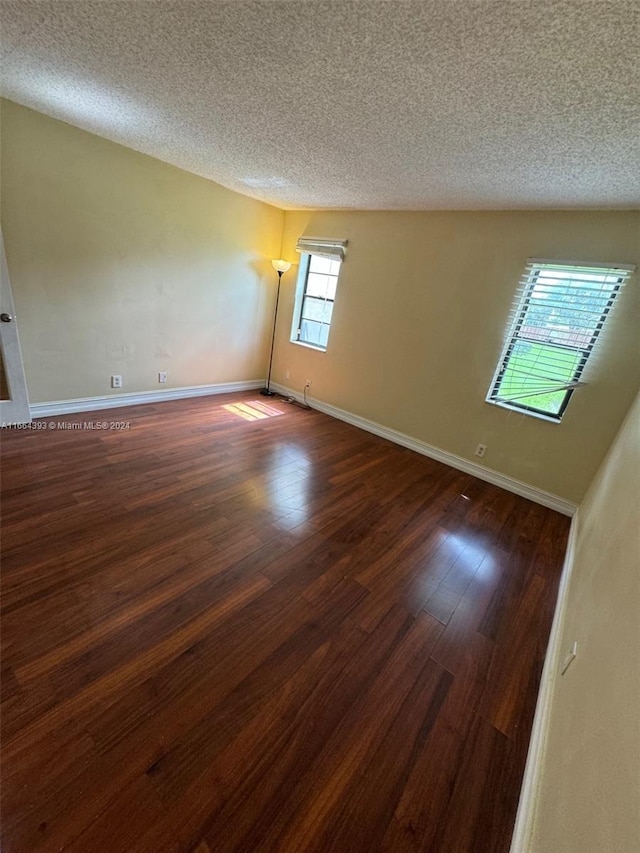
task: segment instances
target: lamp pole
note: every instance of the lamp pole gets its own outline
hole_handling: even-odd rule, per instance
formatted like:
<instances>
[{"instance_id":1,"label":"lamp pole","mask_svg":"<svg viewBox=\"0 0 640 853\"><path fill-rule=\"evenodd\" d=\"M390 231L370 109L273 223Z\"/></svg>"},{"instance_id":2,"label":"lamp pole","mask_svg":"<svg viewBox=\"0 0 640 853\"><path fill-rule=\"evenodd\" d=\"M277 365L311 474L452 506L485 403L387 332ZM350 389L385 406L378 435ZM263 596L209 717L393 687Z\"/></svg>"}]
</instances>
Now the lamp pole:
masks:
<instances>
[{"instance_id":1,"label":"lamp pole","mask_svg":"<svg viewBox=\"0 0 640 853\"><path fill-rule=\"evenodd\" d=\"M276 394L270 388L270 383L274 350L276 330L279 299L282 275L290 268L291 264L281 259L271 261L278 275L278 281L272 336L269 363L268 373L266 385L260 393L265 396L273 396Z\"/></svg>"}]
</instances>

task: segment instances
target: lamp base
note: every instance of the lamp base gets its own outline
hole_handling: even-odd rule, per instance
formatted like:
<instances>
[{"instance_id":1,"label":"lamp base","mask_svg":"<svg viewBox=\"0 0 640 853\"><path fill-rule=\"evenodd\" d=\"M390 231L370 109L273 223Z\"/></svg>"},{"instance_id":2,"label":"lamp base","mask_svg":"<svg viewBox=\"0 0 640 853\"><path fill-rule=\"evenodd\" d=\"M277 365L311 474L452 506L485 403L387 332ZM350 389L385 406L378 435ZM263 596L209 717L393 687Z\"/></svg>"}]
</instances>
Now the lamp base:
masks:
<instances>
[{"instance_id":1,"label":"lamp base","mask_svg":"<svg viewBox=\"0 0 640 853\"><path fill-rule=\"evenodd\" d=\"M269 388L266 387L262 389L261 388L260 393L261 395L270 397L276 395L276 392L269 389Z\"/></svg>"}]
</instances>

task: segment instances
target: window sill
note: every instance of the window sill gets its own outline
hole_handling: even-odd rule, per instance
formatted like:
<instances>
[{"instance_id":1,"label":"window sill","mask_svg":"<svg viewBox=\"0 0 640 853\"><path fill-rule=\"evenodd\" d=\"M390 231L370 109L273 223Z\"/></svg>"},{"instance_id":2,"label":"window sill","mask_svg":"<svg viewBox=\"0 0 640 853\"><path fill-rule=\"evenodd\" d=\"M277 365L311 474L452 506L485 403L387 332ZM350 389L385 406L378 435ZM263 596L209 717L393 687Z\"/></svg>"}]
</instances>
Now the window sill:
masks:
<instances>
[{"instance_id":1,"label":"window sill","mask_svg":"<svg viewBox=\"0 0 640 853\"><path fill-rule=\"evenodd\" d=\"M508 403L495 401L487 398L485 402L491 405L506 409L517 413L523 415L531 417L558 425L562 422L560 418L531 411L522 408Z\"/></svg>"},{"instance_id":2,"label":"window sill","mask_svg":"<svg viewBox=\"0 0 640 853\"><path fill-rule=\"evenodd\" d=\"M317 352L322 352L322 353L326 352L326 348L319 346L300 341L296 340L290 340L290 343L294 344L301 347L307 348L313 350Z\"/></svg>"}]
</instances>

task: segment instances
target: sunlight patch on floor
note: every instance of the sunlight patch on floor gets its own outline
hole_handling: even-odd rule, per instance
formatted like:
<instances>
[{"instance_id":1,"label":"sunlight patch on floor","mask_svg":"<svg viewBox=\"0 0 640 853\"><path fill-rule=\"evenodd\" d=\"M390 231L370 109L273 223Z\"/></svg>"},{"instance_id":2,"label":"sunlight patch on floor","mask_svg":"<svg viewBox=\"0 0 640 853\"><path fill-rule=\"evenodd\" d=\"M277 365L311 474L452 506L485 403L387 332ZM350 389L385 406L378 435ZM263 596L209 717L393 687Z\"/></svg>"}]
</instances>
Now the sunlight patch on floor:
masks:
<instances>
[{"instance_id":1,"label":"sunlight patch on floor","mask_svg":"<svg viewBox=\"0 0 640 853\"><path fill-rule=\"evenodd\" d=\"M285 414L281 411L260 401L256 400L254 401L244 402L224 405L223 408L227 411L249 421L261 420Z\"/></svg>"}]
</instances>

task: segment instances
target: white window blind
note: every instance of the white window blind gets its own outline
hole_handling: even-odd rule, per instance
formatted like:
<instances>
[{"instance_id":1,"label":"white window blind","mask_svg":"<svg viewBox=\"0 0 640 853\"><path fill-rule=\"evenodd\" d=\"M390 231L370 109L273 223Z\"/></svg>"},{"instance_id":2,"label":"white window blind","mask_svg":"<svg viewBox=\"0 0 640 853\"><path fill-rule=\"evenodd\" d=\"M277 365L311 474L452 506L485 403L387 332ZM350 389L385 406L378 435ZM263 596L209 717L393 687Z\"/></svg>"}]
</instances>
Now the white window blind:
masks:
<instances>
[{"instance_id":1,"label":"white window blind","mask_svg":"<svg viewBox=\"0 0 640 853\"><path fill-rule=\"evenodd\" d=\"M330 240L322 238L306 237L300 237L295 248L297 252L336 260L343 261L346 253L347 240Z\"/></svg>"},{"instance_id":2,"label":"white window blind","mask_svg":"<svg viewBox=\"0 0 640 853\"><path fill-rule=\"evenodd\" d=\"M582 384L581 376L622 286L635 267L622 265L578 264L545 260L531 259L526 266L514 309L511 325L489 392L488 401L560 421L574 390Z\"/></svg>"}]
</instances>

